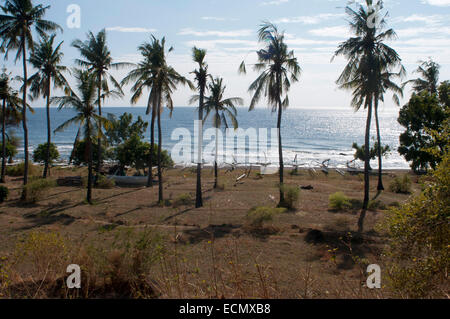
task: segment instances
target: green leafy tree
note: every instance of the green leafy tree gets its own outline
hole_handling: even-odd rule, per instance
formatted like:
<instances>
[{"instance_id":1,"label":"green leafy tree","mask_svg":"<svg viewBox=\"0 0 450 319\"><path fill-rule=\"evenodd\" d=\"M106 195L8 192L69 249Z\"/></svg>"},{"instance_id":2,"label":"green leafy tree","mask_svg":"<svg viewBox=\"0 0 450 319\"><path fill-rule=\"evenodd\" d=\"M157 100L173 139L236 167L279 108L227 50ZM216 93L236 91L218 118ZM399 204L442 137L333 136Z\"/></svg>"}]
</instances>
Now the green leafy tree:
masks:
<instances>
[{"instance_id":1,"label":"green leafy tree","mask_svg":"<svg viewBox=\"0 0 450 319\"><path fill-rule=\"evenodd\" d=\"M29 156L28 145L27 106L27 81L28 77L27 66L27 50L34 50L33 34L33 30L41 36L48 32L63 30L60 26L53 22L42 19L50 6L34 5L31 0L5 0L4 5L0 7L3 12L0 16L0 30L1 50L5 52L5 56L7 59L9 51L16 50L17 52L15 60L22 59L23 65L23 74L24 84L22 89L23 93L22 104L22 119L24 139L24 156L25 166L23 184L27 186L28 180ZM26 186L24 188L22 195L22 199L26 199Z\"/></svg>"},{"instance_id":2,"label":"green leafy tree","mask_svg":"<svg viewBox=\"0 0 450 319\"><path fill-rule=\"evenodd\" d=\"M254 110L255 106L260 100L262 96L266 97L273 113L278 112L277 126L278 132L279 155L280 201L279 205L284 207L285 203L284 185L284 166L282 140L281 128L283 111L289 106L289 101L288 94L292 83L298 82L301 73L301 69L297 59L294 55L294 51L289 51L285 39L285 34L279 31L276 26L268 22L264 22L259 31L259 42L267 46L263 49L257 51L258 63L254 65L254 70L260 73L259 77L249 86L249 91L254 93L250 106L250 111ZM245 63L243 62L240 68L240 72L246 73Z\"/></svg>"},{"instance_id":3,"label":"green leafy tree","mask_svg":"<svg viewBox=\"0 0 450 319\"><path fill-rule=\"evenodd\" d=\"M426 171L430 168L434 169L440 160L435 154L428 152L429 148L437 147L443 150L444 144L435 145L435 140L430 133L430 130L439 131L444 127L444 123L449 116L450 104L443 104L442 102L448 103L449 86L448 82L444 82L439 88L440 92L439 96L436 94L431 94L425 89L418 94L414 93L408 103L401 109L398 121L406 130L400 137L400 146L398 150L401 155L411 164L412 169L417 173L422 171Z\"/></svg>"},{"instance_id":4,"label":"green leafy tree","mask_svg":"<svg viewBox=\"0 0 450 319\"><path fill-rule=\"evenodd\" d=\"M56 161L60 156L56 145L52 143L49 147L46 142L45 144L41 144L34 150L33 155L33 161L37 163L47 163L47 161L49 165L52 165L54 161ZM50 152L47 151L50 150ZM50 153L50 155L47 154Z\"/></svg>"},{"instance_id":5,"label":"green leafy tree","mask_svg":"<svg viewBox=\"0 0 450 319\"><path fill-rule=\"evenodd\" d=\"M150 169L157 164L157 147L151 148L149 143L142 141L138 135L134 135L122 144L117 147L115 151L115 159L119 162L121 169L121 175L125 175L125 167L128 166L132 167L139 171L141 170ZM170 156L166 150L163 150L161 154L161 165L165 168L174 166L174 164ZM152 159L155 161L149 166L148 160L150 151L154 152Z\"/></svg>"},{"instance_id":6,"label":"green leafy tree","mask_svg":"<svg viewBox=\"0 0 450 319\"><path fill-rule=\"evenodd\" d=\"M66 93L70 92L70 87L68 82L64 76L64 72L68 72L67 68L61 64L63 56L61 49L63 42L60 42L55 48L54 43L56 35L49 36L45 35L41 38L41 42L35 46L35 50L31 54L29 61L34 68L38 70L28 81L31 86L30 89L35 99L42 96L46 99L47 131L47 143L45 144L48 148L46 152L47 160L44 160L44 166L43 177L46 179L50 172L48 167L51 163L51 156L55 154L51 149L52 145L51 138L51 124L50 111L51 93L52 83L54 88L64 88Z\"/></svg>"},{"instance_id":7,"label":"green leafy tree","mask_svg":"<svg viewBox=\"0 0 450 319\"><path fill-rule=\"evenodd\" d=\"M388 156L391 150L389 145L379 147L377 142L375 142L374 146L370 151L370 158L371 160L375 160L379 155L379 149L381 149L381 152L382 156ZM354 143L352 147L355 151L354 158L358 160L364 161L366 152L365 151L365 147L364 145L360 146L356 143ZM369 169L372 170L372 168Z\"/></svg>"},{"instance_id":8,"label":"green leafy tree","mask_svg":"<svg viewBox=\"0 0 450 319\"><path fill-rule=\"evenodd\" d=\"M399 296L409 298L448 298L448 270L450 266L450 229L448 223L450 215L450 124L448 119L446 125L442 130L436 132L437 139L434 144L445 141L445 145L442 150L439 150L441 161L429 178L421 194L417 196L401 207L392 210L388 215L384 227L388 231L391 238L388 253L391 265L389 273L390 285Z\"/></svg>"},{"instance_id":9,"label":"green leafy tree","mask_svg":"<svg viewBox=\"0 0 450 319\"><path fill-rule=\"evenodd\" d=\"M128 63L116 63L114 62L107 44L106 30L102 29L96 36L91 31L87 35L87 40L84 42L78 39L72 42L72 46L80 51L81 58L75 60L76 64L86 69L96 76L98 116L102 117L102 101L108 97L121 97L124 95L120 84L109 72L110 68L117 70L132 65ZM100 139L97 143L97 158L96 171L100 172L102 161L102 142ZM102 130L102 126L100 122L97 129ZM99 138L103 134L98 134ZM110 88L111 84L113 88Z\"/></svg>"},{"instance_id":10,"label":"green leafy tree","mask_svg":"<svg viewBox=\"0 0 450 319\"><path fill-rule=\"evenodd\" d=\"M92 204L93 172L93 139L98 137L102 132L97 125L107 126L109 122L107 119L100 116L95 112L95 106L97 102L98 95L96 93L97 84L95 75L86 71L80 70L75 70L75 77L77 81L77 86L79 93L79 95L72 91L70 96L58 97L53 98L53 101L58 104L60 109L66 107L72 107L76 112L75 116L65 122L54 131L57 132L62 131L72 124L78 124L83 131L85 139L87 142L88 164L88 177L87 200L88 203Z\"/></svg>"},{"instance_id":11,"label":"green leafy tree","mask_svg":"<svg viewBox=\"0 0 450 319\"><path fill-rule=\"evenodd\" d=\"M364 197L363 206L358 223L358 231L362 232L364 228L364 221L370 201L370 134L371 124L374 108L377 114L379 100L383 100L383 94L388 90L392 89L391 81L393 69L401 66L398 54L384 42L395 38L396 34L393 29L386 29L386 15L382 15L381 11L376 10L372 0L366 0L364 5L359 5L356 11L347 5L346 11L349 18L349 24L354 36L339 45L338 49L334 56L343 56L349 61L337 81L341 89L351 90L353 95L352 105L357 111L364 107L367 111L365 142L367 146L365 157L364 180ZM382 168L380 164L379 179L379 188L382 188L381 173ZM382 1L377 1L376 6L382 9ZM380 135L378 134L378 145L381 146ZM373 20L377 21L376 25L370 24Z\"/></svg>"},{"instance_id":12,"label":"green leafy tree","mask_svg":"<svg viewBox=\"0 0 450 319\"><path fill-rule=\"evenodd\" d=\"M110 145L115 146L123 143L136 135L141 139L144 139L144 135L147 130L148 126L148 122L145 122L139 115L137 121L133 122L133 115L129 113L124 113L118 119L114 116L110 115L108 118L111 124L105 131L105 135L109 144Z\"/></svg>"},{"instance_id":13,"label":"green leafy tree","mask_svg":"<svg viewBox=\"0 0 450 319\"><path fill-rule=\"evenodd\" d=\"M1 115L2 123L2 156L1 183L5 183L6 169L6 159L15 156L17 147L8 141L7 140L6 128L8 124L17 125L20 123L21 119L20 108L21 108L22 100L18 96L18 92L12 89L10 85L10 78L11 74L6 73L6 69L4 69L0 76L0 98L2 105Z\"/></svg>"},{"instance_id":14,"label":"green leafy tree","mask_svg":"<svg viewBox=\"0 0 450 319\"><path fill-rule=\"evenodd\" d=\"M206 114L204 116L204 122L212 114L212 122L213 126L216 130L215 160L214 165L215 179L214 188L218 188L218 153L219 131L223 124L227 130L229 127L228 122L230 121L235 130L238 128L237 113L236 105L243 105L243 99L238 97L224 99L224 95L226 87L223 83L223 78L217 78L212 80L212 82L209 86L209 90L212 94L205 98L204 106ZM199 100L201 96L195 96L191 99L191 103Z\"/></svg>"}]
</instances>

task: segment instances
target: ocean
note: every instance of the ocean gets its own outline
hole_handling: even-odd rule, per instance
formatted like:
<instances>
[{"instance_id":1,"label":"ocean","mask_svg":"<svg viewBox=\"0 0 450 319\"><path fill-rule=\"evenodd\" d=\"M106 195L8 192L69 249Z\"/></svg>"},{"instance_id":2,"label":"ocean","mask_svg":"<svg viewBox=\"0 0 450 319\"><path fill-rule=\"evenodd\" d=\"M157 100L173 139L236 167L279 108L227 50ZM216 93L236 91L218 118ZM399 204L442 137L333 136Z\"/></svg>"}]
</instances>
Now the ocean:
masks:
<instances>
[{"instance_id":1,"label":"ocean","mask_svg":"<svg viewBox=\"0 0 450 319\"><path fill-rule=\"evenodd\" d=\"M286 164L292 163L296 157L298 165L315 166L326 160L330 160L330 167L346 167L346 163L353 159L352 143L356 142L360 145L364 144L366 113L362 111L356 113L351 109L291 109L284 111L282 130L284 155ZM278 154L276 148L271 148L270 139L271 129L276 128L277 116L268 109L261 108L250 112L245 108L238 108L238 115L239 127L245 130L255 128L257 133L262 128L266 128L268 132L269 149L262 151L250 144L228 146L225 142L224 153L235 150L234 161L241 163L245 161L249 163L263 163L276 165L278 161ZM398 153L399 137L403 129L397 122L398 110L380 110L380 122L382 137L382 144L391 146L392 152L384 161L384 169L408 169L409 165ZM194 134L194 121L197 117L196 108L192 107L176 107L171 118L168 111L164 112L162 118L163 148L171 151L175 145L179 144L181 140L172 140L172 134L176 128L185 128ZM46 142L46 117L44 108L35 108L35 113L28 116L30 153L40 144ZM71 151L78 127L72 126L64 132L53 134L53 141L58 147L62 160L67 160ZM126 112L133 114L134 118L141 116L147 121L151 119L145 115L145 108L137 107L115 107L103 109L104 113L109 113L119 116ZM51 112L52 130L76 114L71 109L58 110L52 107ZM22 137L21 126L14 129L17 136ZM18 161L23 158L23 146L16 157ZM375 124L373 120L372 137L376 137ZM205 123L205 129L211 127L211 119ZM213 138L204 142L204 146L216 140ZM377 163L373 160L372 167L377 167ZM195 140L193 136L191 141L192 145ZM212 154L207 160L212 161ZM145 137L149 139L149 131Z\"/></svg>"}]
</instances>

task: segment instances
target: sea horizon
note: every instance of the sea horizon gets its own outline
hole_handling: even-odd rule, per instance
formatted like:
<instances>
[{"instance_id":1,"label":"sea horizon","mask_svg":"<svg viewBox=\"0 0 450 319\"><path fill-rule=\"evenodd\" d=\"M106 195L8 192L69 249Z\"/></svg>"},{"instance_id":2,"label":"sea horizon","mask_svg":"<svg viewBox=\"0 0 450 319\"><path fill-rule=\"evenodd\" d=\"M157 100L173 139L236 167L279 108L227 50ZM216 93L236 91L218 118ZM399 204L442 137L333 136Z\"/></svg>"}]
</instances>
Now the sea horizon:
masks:
<instances>
[{"instance_id":1,"label":"sea horizon","mask_svg":"<svg viewBox=\"0 0 450 319\"><path fill-rule=\"evenodd\" d=\"M286 166L293 162L297 157L297 164L305 166L316 166L326 160L330 160L330 167L346 168L346 163L354 159L352 145L355 141L360 145L364 144L365 116L365 111L356 112L350 108L329 109L331 108L290 108L284 112L282 132L284 153ZM380 121L382 128L382 144L391 146L392 154L384 160L384 169L409 169L409 164L398 154L399 138L403 128L397 123L397 113L381 109L380 116ZM185 128L194 133L194 122L197 117L194 106L176 106L171 119L166 110L162 116L163 148L170 151L181 140L172 140L172 132L178 128ZM238 107L238 121L242 129L254 128L258 130L266 127L269 131L276 127L276 118L269 109L261 107L251 112L245 107ZM268 152L262 152L248 144L235 149L235 161L239 163L253 164L262 163L273 165L278 165L278 153L271 147L269 134L268 139ZM29 114L30 154L38 145L46 142L46 116L45 107L41 108L35 107L35 114ZM57 145L62 161L67 161L73 148L73 144L77 131L77 126L71 126L66 131L52 135L52 141ZM104 114L110 113L118 117L124 113L132 113L135 121L139 115L147 122L149 117L145 114L146 107L136 106L126 107L103 107ZM58 110L52 107L51 113L52 131L71 117L74 111L70 109ZM19 147L15 160L20 161L23 157L23 147ZM21 137L22 131L20 125L14 129L16 136ZM205 123L205 130L211 127L211 119ZM225 146L224 152L232 152L234 148ZM150 135L148 130L144 136L147 142ZM373 121L372 136L375 136L375 125ZM221 163L226 162L225 154L218 154L223 156ZM373 160L372 167L377 168L377 163ZM205 163L212 162L211 157ZM190 164L186 163L176 162L176 164ZM359 123L356 128L354 123ZM210 142L205 141L205 145Z\"/></svg>"}]
</instances>

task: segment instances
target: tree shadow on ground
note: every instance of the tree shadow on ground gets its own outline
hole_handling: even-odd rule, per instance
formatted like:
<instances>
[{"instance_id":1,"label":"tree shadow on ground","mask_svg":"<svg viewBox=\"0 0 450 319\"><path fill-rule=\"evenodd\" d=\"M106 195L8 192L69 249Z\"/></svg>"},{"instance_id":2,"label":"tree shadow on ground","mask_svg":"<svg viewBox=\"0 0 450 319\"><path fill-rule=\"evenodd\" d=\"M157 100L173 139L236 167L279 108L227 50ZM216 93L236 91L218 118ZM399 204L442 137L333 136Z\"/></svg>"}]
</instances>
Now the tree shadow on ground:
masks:
<instances>
[{"instance_id":1,"label":"tree shadow on ground","mask_svg":"<svg viewBox=\"0 0 450 319\"><path fill-rule=\"evenodd\" d=\"M241 228L241 225L222 224L224 225L209 225L208 227L200 229L187 230L183 232L183 236L184 240L183 241L190 244L195 244L199 243L203 241L208 241L214 239L222 238L227 235L231 234L237 229Z\"/></svg>"},{"instance_id":2,"label":"tree shadow on ground","mask_svg":"<svg viewBox=\"0 0 450 319\"><path fill-rule=\"evenodd\" d=\"M308 244L319 245L333 251L336 255L337 265L337 269L348 270L353 269L356 264L354 260L362 260L369 254L379 255L380 249L373 245L377 243L376 238L380 236L375 232L360 234L356 232L348 231L324 231L324 232L317 230L311 229L306 233L305 240Z\"/></svg>"}]
</instances>

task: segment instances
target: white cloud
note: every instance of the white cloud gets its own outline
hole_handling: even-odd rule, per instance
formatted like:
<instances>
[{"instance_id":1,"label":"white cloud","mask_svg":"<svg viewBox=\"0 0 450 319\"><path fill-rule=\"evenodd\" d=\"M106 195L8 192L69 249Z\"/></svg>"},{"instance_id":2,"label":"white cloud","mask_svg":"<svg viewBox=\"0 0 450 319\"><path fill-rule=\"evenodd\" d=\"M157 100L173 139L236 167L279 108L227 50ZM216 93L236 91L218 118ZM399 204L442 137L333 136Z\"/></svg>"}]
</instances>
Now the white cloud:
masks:
<instances>
[{"instance_id":1,"label":"white cloud","mask_svg":"<svg viewBox=\"0 0 450 319\"><path fill-rule=\"evenodd\" d=\"M345 26L335 26L333 27L326 27L317 29L309 30L308 32L316 36L327 37L331 37L344 38L348 35L349 31L349 28Z\"/></svg>"},{"instance_id":2,"label":"white cloud","mask_svg":"<svg viewBox=\"0 0 450 319\"><path fill-rule=\"evenodd\" d=\"M156 29L137 27L126 27L117 26L113 27L109 27L105 29L108 31L118 32L129 33L141 33L154 32L158 31Z\"/></svg>"},{"instance_id":3,"label":"white cloud","mask_svg":"<svg viewBox=\"0 0 450 319\"><path fill-rule=\"evenodd\" d=\"M235 21L238 19L232 18L219 17L209 16L205 16L200 18L203 20L210 21Z\"/></svg>"},{"instance_id":4,"label":"white cloud","mask_svg":"<svg viewBox=\"0 0 450 319\"><path fill-rule=\"evenodd\" d=\"M289 0L273 0L275 1L271 1L263 2L261 4L262 6L275 5L279 5L289 2Z\"/></svg>"},{"instance_id":5,"label":"white cloud","mask_svg":"<svg viewBox=\"0 0 450 319\"><path fill-rule=\"evenodd\" d=\"M424 4L428 4L430 5L443 7L446 6L450 6L450 0L422 0L423 5Z\"/></svg>"},{"instance_id":6,"label":"white cloud","mask_svg":"<svg viewBox=\"0 0 450 319\"><path fill-rule=\"evenodd\" d=\"M406 37L412 37L420 35L428 34L449 35L450 35L450 27L419 27L415 28L411 28L399 29L395 30L399 38Z\"/></svg>"},{"instance_id":7,"label":"white cloud","mask_svg":"<svg viewBox=\"0 0 450 319\"><path fill-rule=\"evenodd\" d=\"M448 21L448 20L450 16L446 15L426 15L414 14L406 17L404 16L400 16L393 19L393 23L409 23L420 22L430 26L437 26L442 24L442 22Z\"/></svg>"},{"instance_id":8,"label":"white cloud","mask_svg":"<svg viewBox=\"0 0 450 319\"><path fill-rule=\"evenodd\" d=\"M180 35L190 35L200 37L243 37L250 36L254 34L254 31L249 29L238 30L232 31L197 31L191 28L184 28L177 34Z\"/></svg>"},{"instance_id":9,"label":"white cloud","mask_svg":"<svg viewBox=\"0 0 450 319\"><path fill-rule=\"evenodd\" d=\"M329 20L334 19L345 16L344 14L340 14L324 13L325 14L321 14L309 16L305 16L289 17L281 18L275 21L275 23L298 23L306 25L311 25L318 24L324 21L325 20Z\"/></svg>"}]
</instances>

